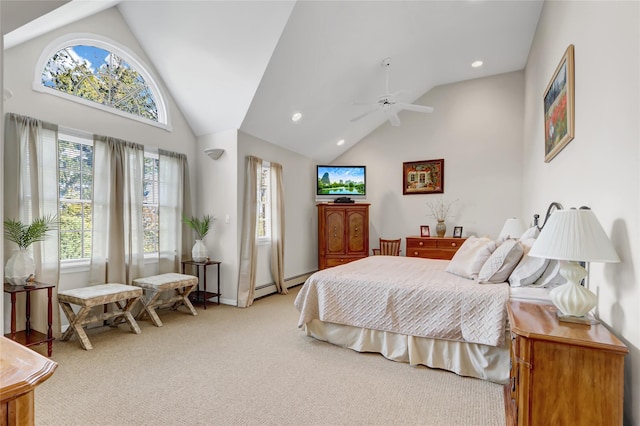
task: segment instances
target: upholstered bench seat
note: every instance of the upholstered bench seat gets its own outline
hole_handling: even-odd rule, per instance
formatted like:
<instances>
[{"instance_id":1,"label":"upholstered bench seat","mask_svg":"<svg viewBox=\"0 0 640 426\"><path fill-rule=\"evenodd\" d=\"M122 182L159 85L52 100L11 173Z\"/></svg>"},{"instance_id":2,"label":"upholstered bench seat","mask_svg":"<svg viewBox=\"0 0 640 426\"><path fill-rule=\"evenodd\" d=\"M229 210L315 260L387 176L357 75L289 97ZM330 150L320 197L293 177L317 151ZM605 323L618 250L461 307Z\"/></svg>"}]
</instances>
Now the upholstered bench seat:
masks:
<instances>
[{"instance_id":1,"label":"upholstered bench seat","mask_svg":"<svg viewBox=\"0 0 640 426\"><path fill-rule=\"evenodd\" d=\"M158 275L133 280L133 285L145 290L146 296L150 298L144 302L144 310L139 313L136 319L141 320L147 315L151 318L152 322L159 328L163 325L155 309L161 306L172 305L172 309L177 309L180 305L184 305L194 316L198 314L188 298L189 293L198 285L198 278L194 276L176 273L166 273ZM172 293L171 297L164 298L165 293Z\"/></svg>"},{"instance_id":2,"label":"upholstered bench seat","mask_svg":"<svg viewBox=\"0 0 640 426\"><path fill-rule=\"evenodd\" d=\"M113 325L117 325L124 320L128 323L132 331L138 334L142 332L131 313L131 309L142 296L143 292L139 287L113 283L97 285L61 291L57 294L59 303L70 323L69 327L59 340L66 341L75 333L84 349L89 350L93 348L91 343L83 328L85 324L114 319ZM105 306L103 312L89 316L94 306ZM78 313L74 313L71 304L80 306ZM114 304L113 310L107 311L108 304Z\"/></svg>"}]
</instances>

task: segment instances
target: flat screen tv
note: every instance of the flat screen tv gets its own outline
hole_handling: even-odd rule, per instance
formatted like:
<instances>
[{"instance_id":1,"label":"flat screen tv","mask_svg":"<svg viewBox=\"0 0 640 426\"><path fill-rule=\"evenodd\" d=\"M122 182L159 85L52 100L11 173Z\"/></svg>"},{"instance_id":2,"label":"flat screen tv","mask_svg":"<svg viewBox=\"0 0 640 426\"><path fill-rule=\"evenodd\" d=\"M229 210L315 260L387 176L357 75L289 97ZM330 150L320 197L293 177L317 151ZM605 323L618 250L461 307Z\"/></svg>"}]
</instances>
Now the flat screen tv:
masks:
<instances>
[{"instance_id":1,"label":"flat screen tv","mask_svg":"<svg viewBox=\"0 0 640 426\"><path fill-rule=\"evenodd\" d=\"M334 200L340 197L346 197L354 199L362 199L366 198L366 166L323 165L317 165L316 200Z\"/></svg>"}]
</instances>

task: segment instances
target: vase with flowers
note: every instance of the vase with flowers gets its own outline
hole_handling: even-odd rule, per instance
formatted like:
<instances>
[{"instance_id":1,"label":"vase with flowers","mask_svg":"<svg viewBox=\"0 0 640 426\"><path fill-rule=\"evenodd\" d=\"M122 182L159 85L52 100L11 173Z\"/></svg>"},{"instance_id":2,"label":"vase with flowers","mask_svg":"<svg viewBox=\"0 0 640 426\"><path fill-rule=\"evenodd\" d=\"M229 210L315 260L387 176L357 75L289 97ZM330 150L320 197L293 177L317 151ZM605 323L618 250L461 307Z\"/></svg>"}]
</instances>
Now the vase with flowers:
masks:
<instances>
[{"instance_id":1,"label":"vase with flowers","mask_svg":"<svg viewBox=\"0 0 640 426\"><path fill-rule=\"evenodd\" d=\"M12 255L8 260L5 266L5 277L8 282L13 285L22 285L29 286L31 281L35 281L35 263L29 251L29 247L34 243L42 241L48 236L47 233L57 227L58 221L56 215L50 215L34 219L32 223L28 225L18 220L10 219L4 220L4 229L5 237L18 245L18 249L15 249Z\"/></svg>"},{"instance_id":2,"label":"vase with flowers","mask_svg":"<svg viewBox=\"0 0 640 426\"><path fill-rule=\"evenodd\" d=\"M436 227L436 235L439 237L444 237L446 230L446 220L452 218L454 214L453 206L457 200L452 201L448 202L443 199L445 198L439 198L436 202L428 201L427 205L430 211L429 215L436 219L437 222Z\"/></svg>"}]
</instances>

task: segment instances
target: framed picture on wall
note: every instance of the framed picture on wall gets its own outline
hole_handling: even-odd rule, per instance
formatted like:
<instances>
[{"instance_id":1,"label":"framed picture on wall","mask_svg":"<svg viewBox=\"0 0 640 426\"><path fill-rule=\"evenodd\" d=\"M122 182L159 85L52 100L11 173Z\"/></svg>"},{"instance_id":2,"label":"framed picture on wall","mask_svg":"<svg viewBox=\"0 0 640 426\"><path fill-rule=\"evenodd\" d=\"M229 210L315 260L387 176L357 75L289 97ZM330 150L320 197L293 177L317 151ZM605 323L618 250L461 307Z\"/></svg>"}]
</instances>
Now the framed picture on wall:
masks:
<instances>
[{"instance_id":1,"label":"framed picture on wall","mask_svg":"<svg viewBox=\"0 0 640 426\"><path fill-rule=\"evenodd\" d=\"M444 192L444 159L437 159L435 160L430 160L410 162L403 162L403 195L418 194L431 194Z\"/></svg>"},{"instance_id":2,"label":"framed picture on wall","mask_svg":"<svg viewBox=\"0 0 640 426\"><path fill-rule=\"evenodd\" d=\"M575 96L574 83L574 45L569 45L555 71L544 93L544 100L545 162L550 162L574 137L575 124L574 103Z\"/></svg>"},{"instance_id":3,"label":"framed picture on wall","mask_svg":"<svg viewBox=\"0 0 640 426\"><path fill-rule=\"evenodd\" d=\"M430 229L428 225L423 225L421 226L420 227L420 236L423 237L430 237Z\"/></svg>"},{"instance_id":4,"label":"framed picture on wall","mask_svg":"<svg viewBox=\"0 0 640 426\"><path fill-rule=\"evenodd\" d=\"M462 234L463 228L462 226L455 226L454 229L453 234L453 238L462 238Z\"/></svg>"}]
</instances>

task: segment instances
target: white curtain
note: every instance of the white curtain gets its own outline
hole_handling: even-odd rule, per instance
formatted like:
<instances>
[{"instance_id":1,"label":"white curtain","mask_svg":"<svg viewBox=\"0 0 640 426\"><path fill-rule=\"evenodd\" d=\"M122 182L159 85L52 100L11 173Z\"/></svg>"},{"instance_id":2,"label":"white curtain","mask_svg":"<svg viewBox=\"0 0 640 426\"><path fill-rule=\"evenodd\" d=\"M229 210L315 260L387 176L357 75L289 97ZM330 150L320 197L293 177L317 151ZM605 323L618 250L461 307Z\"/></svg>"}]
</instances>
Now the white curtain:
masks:
<instances>
[{"instance_id":1,"label":"white curtain","mask_svg":"<svg viewBox=\"0 0 640 426\"><path fill-rule=\"evenodd\" d=\"M34 218L50 215L58 215L58 170L57 126L14 114L7 114L5 123L4 182L4 219L17 219L29 224ZM59 282L59 233L57 229L48 233L48 237L43 242L32 245L32 253L36 266L36 281L56 285L53 291L53 331L55 336L60 336L60 324L57 297L57 286ZM46 333L48 320L47 291L32 292L32 319L33 328ZM7 258L16 247L5 239L5 251Z\"/></svg>"},{"instance_id":2,"label":"white curtain","mask_svg":"<svg viewBox=\"0 0 640 426\"><path fill-rule=\"evenodd\" d=\"M117 283L130 284L135 279L144 275L143 224L142 220L144 151L141 145L108 137L94 136L94 167L92 249L90 273L91 284L104 283Z\"/></svg>"},{"instance_id":3,"label":"white curtain","mask_svg":"<svg viewBox=\"0 0 640 426\"><path fill-rule=\"evenodd\" d=\"M185 155L162 150L159 150L159 269L159 273L179 272L183 255L190 253L192 243L192 233L182 219L183 215L191 217L190 205L189 176L187 159Z\"/></svg>"},{"instance_id":4,"label":"white curtain","mask_svg":"<svg viewBox=\"0 0 640 426\"><path fill-rule=\"evenodd\" d=\"M257 178L261 171L263 161L259 158L251 156L247 156L244 194L242 234L239 273L237 301L238 307L249 307L253 303L255 290L257 258Z\"/></svg>"},{"instance_id":5,"label":"white curtain","mask_svg":"<svg viewBox=\"0 0 640 426\"><path fill-rule=\"evenodd\" d=\"M271 272L278 292L282 294L289 294L285 285L284 278L284 242L285 235L284 222L285 218L284 213L284 196L282 170L282 165L271 161L270 168L271 217Z\"/></svg>"}]
</instances>

